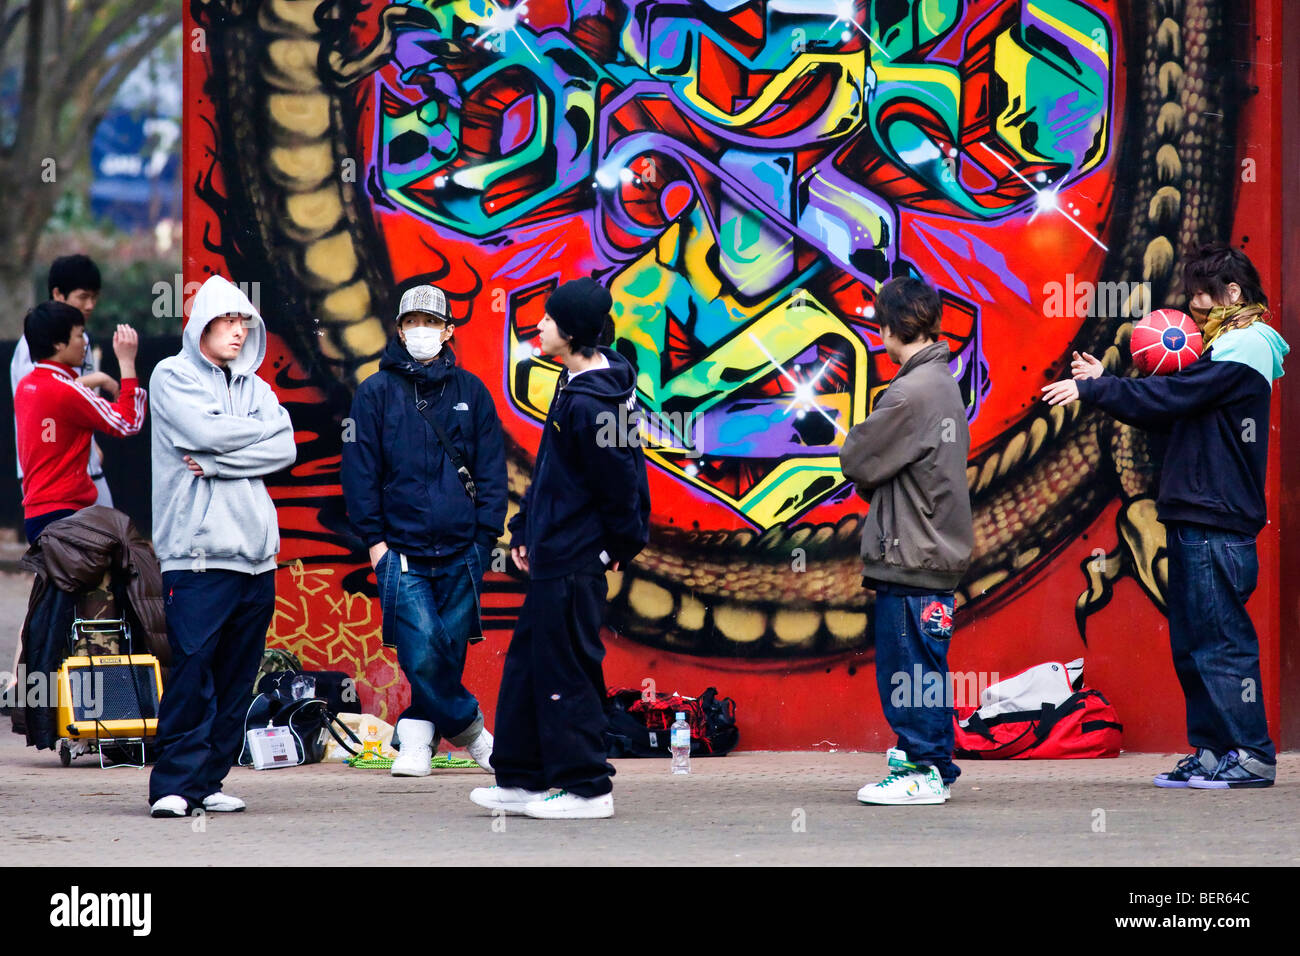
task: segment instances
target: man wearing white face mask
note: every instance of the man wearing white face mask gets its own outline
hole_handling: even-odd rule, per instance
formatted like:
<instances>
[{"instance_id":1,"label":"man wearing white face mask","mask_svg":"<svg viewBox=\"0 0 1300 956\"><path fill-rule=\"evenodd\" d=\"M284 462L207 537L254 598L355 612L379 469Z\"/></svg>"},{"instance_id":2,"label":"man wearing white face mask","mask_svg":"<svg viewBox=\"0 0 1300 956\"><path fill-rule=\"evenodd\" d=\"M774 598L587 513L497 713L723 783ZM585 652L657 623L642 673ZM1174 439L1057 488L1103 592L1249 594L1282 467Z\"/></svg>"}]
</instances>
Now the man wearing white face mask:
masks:
<instances>
[{"instance_id":1,"label":"man wearing white face mask","mask_svg":"<svg viewBox=\"0 0 1300 956\"><path fill-rule=\"evenodd\" d=\"M493 743L475 698L461 683L468 644L482 639L479 611L480 582L504 525L507 500L503 431L490 392L476 376L456 366L455 355L446 347L455 330L445 294L435 286L419 285L404 292L399 305L396 334L381 357L380 370L358 386L351 411L352 435L345 431L341 475L348 515L355 530L367 547L379 590L385 646L396 646L400 666L411 687L411 704L396 723L400 754L391 771L394 776L427 776L439 736L466 750L487 771Z\"/></svg>"}]
</instances>

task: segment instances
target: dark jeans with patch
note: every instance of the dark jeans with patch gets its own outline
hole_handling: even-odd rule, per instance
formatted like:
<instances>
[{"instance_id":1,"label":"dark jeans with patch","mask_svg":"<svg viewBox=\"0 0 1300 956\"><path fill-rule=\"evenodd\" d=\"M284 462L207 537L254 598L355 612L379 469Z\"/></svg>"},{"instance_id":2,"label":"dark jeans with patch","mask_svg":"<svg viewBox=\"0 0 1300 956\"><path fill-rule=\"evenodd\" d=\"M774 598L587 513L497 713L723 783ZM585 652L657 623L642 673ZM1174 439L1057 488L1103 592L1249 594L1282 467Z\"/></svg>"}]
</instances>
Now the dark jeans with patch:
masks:
<instances>
[{"instance_id":1,"label":"dark jeans with patch","mask_svg":"<svg viewBox=\"0 0 1300 956\"><path fill-rule=\"evenodd\" d=\"M1194 523L1170 522L1166 524L1169 593L1168 610L1173 663L1185 697L1189 745L1193 748L1207 748L1220 758L1230 750L1237 750L1245 769L1269 777L1276 762L1276 748L1269 735L1262 693L1258 638L1245 606L1258 581L1258 561L1254 537Z\"/></svg>"},{"instance_id":2,"label":"dark jeans with patch","mask_svg":"<svg viewBox=\"0 0 1300 956\"><path fill-rule=\"evenodd\" d=\"M916 594L914 589L894 589L884 583L877 585L875 609L875 642L877 683L885 716L897 738L897 748L903 750L914 764L937 767L946 785L952 783L962 772L952 760L954 733L947 656L953 629L953 593Z\"/></svg>"}]
</instances>

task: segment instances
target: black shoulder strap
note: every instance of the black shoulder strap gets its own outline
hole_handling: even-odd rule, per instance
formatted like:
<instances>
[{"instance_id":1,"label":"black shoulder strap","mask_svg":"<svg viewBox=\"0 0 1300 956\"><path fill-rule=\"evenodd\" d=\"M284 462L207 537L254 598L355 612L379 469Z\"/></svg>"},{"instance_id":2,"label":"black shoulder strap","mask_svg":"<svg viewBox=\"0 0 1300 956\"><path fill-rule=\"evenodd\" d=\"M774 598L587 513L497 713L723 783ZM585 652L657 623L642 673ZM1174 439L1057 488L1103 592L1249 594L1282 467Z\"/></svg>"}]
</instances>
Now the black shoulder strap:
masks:
<instances>
[{"instance_id":1,"label":"black shoulder strap","mask_svg":"<svg viewBox=\"0 0 1300 956\"><path fill-rule=\"evenodd\" d=\"M351 747L339 734L335 728L335 724L342 729L352 741L358 744L363 743L352 730L342 723L338 716L327 710L327 719L325 723L325 727L336 742L346 751L356 757L360 752Z\"/></svg>"},{"instance_id":2,"label":"black shoulder strap","mask_svg":"<svg viewBox=\"0 0 1300 956\"><path fill-rule=\"evenodd\" d=\"M477 491L473 478L460 454L433 413L429 402L420 397L417 383L398 374L397 377L406 383L414 398L416 409L432 428L439 443L454 465L460 480L472 502L476 502Z\"/></svg>"}]
</instances>

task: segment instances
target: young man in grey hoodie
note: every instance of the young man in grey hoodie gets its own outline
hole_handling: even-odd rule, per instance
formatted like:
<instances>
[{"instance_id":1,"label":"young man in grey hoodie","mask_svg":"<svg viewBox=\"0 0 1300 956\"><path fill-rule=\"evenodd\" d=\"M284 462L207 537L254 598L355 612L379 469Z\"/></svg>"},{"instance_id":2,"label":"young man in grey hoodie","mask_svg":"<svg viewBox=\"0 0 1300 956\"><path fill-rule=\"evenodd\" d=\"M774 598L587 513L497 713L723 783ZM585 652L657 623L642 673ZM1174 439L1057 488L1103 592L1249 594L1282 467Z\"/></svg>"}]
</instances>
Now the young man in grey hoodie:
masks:
<instances>
[{"instance_id":1,"label":"young man in grey hoodie","mask_svg":"<svg viewBox=\"0 0 1300 956\"><path fill-rule=\"evenodd\" d=\"M221 792L222 782L241 749L244 717L274 606L274 578L279 542L277 512L261 479L292 464L296 457L292 423L268 384L256 375L265 355L266 338L261 317L246 296L226 279L214 275L205 282L194 298L180 353L158 364L150 382L154 400L152 432L154 540L161 565L168 636L172 654L170 678L159 709L158 738L162 751L151 775L149 799L154 817L182 817L200 805L206 812L243 811L244 801Z\"/></svg>"},{"instance_id":2,"label":"young man in grey hoodie","mask_svg":"<svg viewBox=\"0 0 1300 956\"><path fill-rule=\"evenodd\" d=\"M858 800L868 804L941 804L949 798L949 786L961 772L952 761L954 734L946 656L953 631L954 591L968 567L975 537L966 477L969 434L961 395L950 369L951 353L940 339L941 302L937 293L920 279L905 277L887 282L878 293L874 309L888 357L900 368L866 420L851 428L839 455L843 472L871 502L863 533L864 586L875 589L875 643L877 682L884 713L898 741L887 753L889 772L881 782L862 787ZM937 704L921 689L937 684L942 690Z\"/></svg>"}]
</instances>

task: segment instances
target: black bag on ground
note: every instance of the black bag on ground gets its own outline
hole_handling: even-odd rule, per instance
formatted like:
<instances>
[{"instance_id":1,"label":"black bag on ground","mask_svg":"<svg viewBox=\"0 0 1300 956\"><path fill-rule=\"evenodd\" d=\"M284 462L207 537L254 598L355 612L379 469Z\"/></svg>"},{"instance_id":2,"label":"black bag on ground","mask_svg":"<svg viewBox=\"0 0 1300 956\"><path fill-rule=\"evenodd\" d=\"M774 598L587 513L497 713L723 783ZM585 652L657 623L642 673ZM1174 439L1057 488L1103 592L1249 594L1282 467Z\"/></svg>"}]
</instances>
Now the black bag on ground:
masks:
<instances>
[{"instance_id":1,"label":"black bag on ground","mask_svg":"<svg viewBox=\"0 0 1300 956\"><path fill-rule=\"evenodd\" d=\"M732 698L720 698L715 688L710 687L697 699L659 693L652 694L633 689L610 689L606 701L607 726L605 738L608 757L661 757L670 755L669 730L677 712L684 712L691 729L691 757L723 756L735 747L740 736L735 717L736 705Z\"/></svg>"},{"instance_id":2,"label":"black bag on ground","mask_svg":"<svg viewBox=\"0 0 1300 956\"><path fill-rule=\"evenodd\" d=\"M248 730L270 726L288 727L293 735L301 765L320 762L325 752L327 736L331 736L349 753L355 755L359 751L348 744L339 733L340 728L353 743L360 745L361 741L353 732L339 721L337 715L342 712L361 713L354 693L349 693L353 683L341 672L327 671L307 672L279 671L265 675L259 682L256 695L246 716L244 741L238 761L241 766L251 765L252 760L247 741ZM315 681L310 690L315 696L305 696L304 679ZM295 682L299 683L295 697Z\"/></svg>"}]
</instances>

